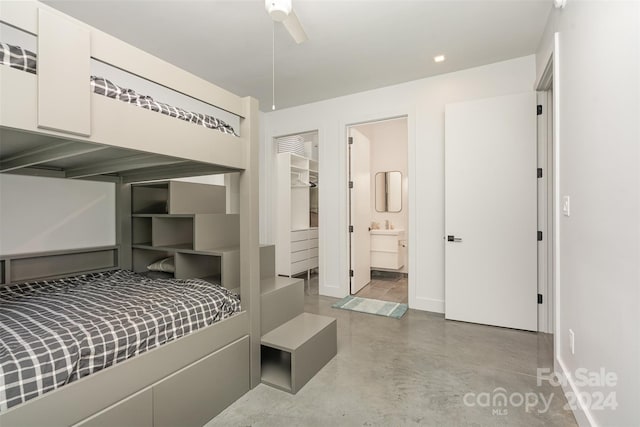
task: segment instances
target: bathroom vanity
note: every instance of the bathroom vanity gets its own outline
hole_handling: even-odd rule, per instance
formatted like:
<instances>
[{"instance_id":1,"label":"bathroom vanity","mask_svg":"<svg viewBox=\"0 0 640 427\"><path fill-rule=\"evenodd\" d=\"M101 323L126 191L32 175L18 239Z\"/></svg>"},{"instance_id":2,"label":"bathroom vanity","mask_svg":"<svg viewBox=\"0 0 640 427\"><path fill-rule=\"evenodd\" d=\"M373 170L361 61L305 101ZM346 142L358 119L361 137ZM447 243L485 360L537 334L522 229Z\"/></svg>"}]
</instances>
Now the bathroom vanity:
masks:
<instances>
[{"instance_id":1,"label":"bathroom vanity","mask_svg":"<svg viewBox=\"0 0 640 427\"><path fill-rule=\"evenodd\" d=\"M374 229L370 231L371 235L371 269L398 270L404 266L404 258L402 248L405 238L405 231L401 229Z\"/></svg>"}]
</instances>

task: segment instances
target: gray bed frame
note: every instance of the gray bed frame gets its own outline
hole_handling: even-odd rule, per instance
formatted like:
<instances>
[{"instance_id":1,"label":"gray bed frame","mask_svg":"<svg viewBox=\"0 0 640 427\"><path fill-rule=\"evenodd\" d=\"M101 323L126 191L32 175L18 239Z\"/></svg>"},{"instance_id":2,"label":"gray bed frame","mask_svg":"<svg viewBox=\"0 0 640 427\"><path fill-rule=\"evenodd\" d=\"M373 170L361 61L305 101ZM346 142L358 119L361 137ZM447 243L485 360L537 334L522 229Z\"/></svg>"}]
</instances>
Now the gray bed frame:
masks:
<instances>
[{"instance_id":1,"label":"gray bed frame","mask_svg":"<svg viewBox=\"0 0 640 427\"><path fill-rule=\"evenodd\" d=\"M0 257L0 286L21 281L57 278L80 273L132 268L131 184L143 181L219 173L238 172L240 239L240 288L242 312L170 343L50 392L0 413L0 426L201 426L243 394L260 383L260 274L258 221L258 102L250 97L241 98L38 2L2 2L0 21L38 36L38 76L0 66L0 86L4 89L0 101L0 172L53 177L110 181L116 185L116 242L113 246L13 255ZM240 138L234 137L89 93L85 80L70 77L64 68L71 61L87 67L90 56L226 110L240 117ZM62 106L46 88L64 90L68 101ZM126 132L111 125L114 121L125 124ZM57 31L61 26L70 31Z\"/></svg>"}]
</instances>

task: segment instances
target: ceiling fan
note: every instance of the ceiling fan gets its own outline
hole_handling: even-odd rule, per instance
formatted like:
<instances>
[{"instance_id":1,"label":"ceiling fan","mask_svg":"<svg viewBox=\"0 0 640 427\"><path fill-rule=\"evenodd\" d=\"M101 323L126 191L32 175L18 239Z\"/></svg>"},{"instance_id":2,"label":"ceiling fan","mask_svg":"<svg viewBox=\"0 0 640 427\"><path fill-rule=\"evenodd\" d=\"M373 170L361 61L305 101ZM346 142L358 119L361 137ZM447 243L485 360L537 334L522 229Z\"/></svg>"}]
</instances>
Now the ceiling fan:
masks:
<instances>
[{"instance_id":1,"label":"ceiling fan","mask_svg":"<svg viewBox=\"0 0 640 427\"><path fill-rule=\"evenodd\" d=\"M305 42L308 38L299 20L292 7L292 0L265 0L265 8L271 17L275 22L281 22L298 45L299 44Z\"/></svg>"}]
</instances>

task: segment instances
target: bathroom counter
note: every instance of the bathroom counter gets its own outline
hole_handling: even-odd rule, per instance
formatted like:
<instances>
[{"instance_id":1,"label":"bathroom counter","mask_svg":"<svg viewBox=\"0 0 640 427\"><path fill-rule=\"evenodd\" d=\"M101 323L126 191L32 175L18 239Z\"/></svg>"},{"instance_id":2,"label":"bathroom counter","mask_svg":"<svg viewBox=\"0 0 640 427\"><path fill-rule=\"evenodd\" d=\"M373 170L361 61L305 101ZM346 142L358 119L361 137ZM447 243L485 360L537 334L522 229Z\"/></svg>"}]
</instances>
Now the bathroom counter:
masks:
<instances>
[{"instance_id":1,"label":"bathroom counter","mask_svg":"<svg viewBox=\"0 0 640 427\"><path fill-rule=\"evenodd\" d=\"M398 235L404 234L404 230L402 229L373 229L369 232L373 235L389 235L400 236Z\"/></svg>"}]
</instances>

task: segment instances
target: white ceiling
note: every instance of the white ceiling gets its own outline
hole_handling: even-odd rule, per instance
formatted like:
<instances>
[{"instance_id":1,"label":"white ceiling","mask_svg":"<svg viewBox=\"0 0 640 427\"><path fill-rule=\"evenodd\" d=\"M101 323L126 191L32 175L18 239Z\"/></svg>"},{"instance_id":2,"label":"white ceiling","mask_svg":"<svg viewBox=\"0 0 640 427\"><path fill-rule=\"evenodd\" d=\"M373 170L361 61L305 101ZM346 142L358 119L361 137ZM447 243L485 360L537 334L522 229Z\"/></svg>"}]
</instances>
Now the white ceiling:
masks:
<instances>
[{"instance_id":1,"label":"white ceiling","mask_svg":"<svg viewBox=\"0 0 640 427\"><path fill-rule=\"evenodd\" d=\"M551 8L552 0L448 1L371 0L367 1L293 0L294 8L309 37L309 41L297 46L279 23L276 28L276 106L284 108L527 55L535 52ZM250 95L259 99L262 110L269 110L271 105L271 59L272 21L265 11L263 0L136 1L98 0L49 0L48 4L241 96ZM436 65L432 57L444 53L448 60Z\"/></svg>"}]
</instances>

